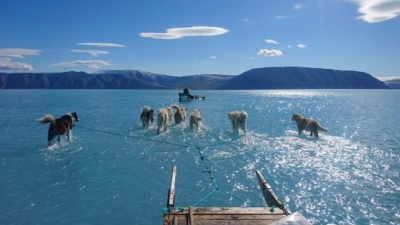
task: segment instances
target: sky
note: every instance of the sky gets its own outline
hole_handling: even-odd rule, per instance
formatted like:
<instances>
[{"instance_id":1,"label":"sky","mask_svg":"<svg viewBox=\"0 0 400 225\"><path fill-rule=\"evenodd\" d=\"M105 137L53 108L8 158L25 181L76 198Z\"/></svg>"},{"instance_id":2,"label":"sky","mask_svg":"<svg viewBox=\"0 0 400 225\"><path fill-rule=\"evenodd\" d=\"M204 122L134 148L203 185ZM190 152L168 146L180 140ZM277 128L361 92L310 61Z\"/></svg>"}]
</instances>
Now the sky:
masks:
<instances>
[{"instance_id":1,"label":"sky","mask_svg":"<svg viewBox=\"0 0 400 225\"><path fill-rule=\"evenodd\" d=\"M253 68L294 66L366 72L376 77L400 77L400 0L247 0L117 0L113 1L101 0L37 0L0 0L0 72L14 73L25 72L51 72L81 71L92 73L101 70L121 70L130 69L175 76L210 74L238 75Z\"/></svg>"}]
</instances>

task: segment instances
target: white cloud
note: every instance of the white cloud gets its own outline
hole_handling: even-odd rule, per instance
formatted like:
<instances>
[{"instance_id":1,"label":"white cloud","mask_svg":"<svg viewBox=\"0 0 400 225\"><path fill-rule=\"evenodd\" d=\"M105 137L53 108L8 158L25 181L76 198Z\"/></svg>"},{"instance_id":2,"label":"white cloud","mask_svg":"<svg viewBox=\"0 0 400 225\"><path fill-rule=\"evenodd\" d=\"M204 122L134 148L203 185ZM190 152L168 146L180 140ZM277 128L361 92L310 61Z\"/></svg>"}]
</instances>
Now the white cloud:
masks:
<instances>
[{"instance_id":1,"label":"white cloud","mask_svg":"<svg viewBox=\"0 0 400 225\"><path fill-rule=\"evenodd\" d=\"M269 44L277 44L279 43L274 40L270 39L266 39L265 42Z\"/></svg>"},{"instance_id":2,"label":"white cloud","mask_svg":"<svg viewBox=\"0 0 400 225\"><path fill-rule=\"evenodd\" d=\"M243 24L249 26L254 25L254 22L247 18L243 18L245 19L242 19Z\"/></svg>"},{"instance_id":3,"label":"white cloud","mask_svg":"<svg viewBox=\"0 0 400 225\"><path fill-rule=\"evenodd\" d=\"M72 66L86 66L89 68L99 68L103 66L107 66L111 65L106 61L100 60L79 60L75 61L69 62L64 62L51 65L52 66L59 66L63 67Z\"/></svg>"},{"instance_id":4,"label":"white cloud","mask_svg":"<svg viewBox=\"0 0 400 225\"><path fill-rule=\"evenodd\" d=\"M0 70L17 70L28 71L32 71L33 69L32 65L28 64L24 62L15 62L14 63L13 58L25 58L25 56L31 56L40 55L41 50L33 49L13 48L3 48L5 49L0 49L0 61Z\"/></svg>"},{"instance_id":5,"label":"white cloud","mask_svg":"<svg viewBox=\"0 0 400 225\"><path fill-rule=\"evenodd\" d=\"M194 27L173 28L167 29L167 32L163 33L159 33L145 32L139 34L141 37L159 39L179 39L184 37L195 36L214 36L223 34L228 32L228 30L219 27L197 26L192 26Z\"/></svg>"},{"instance_id":6,"label":"white cloud","mask_svg":"<svg viewBox=\"0 0 400 225\"><path fill-rule=\"evenodd\" d=\"M298 44L297 47L300 48L306 48L307 46L303 44Z\"/></svg>"},{"instance_id":7,"label":"white cloud","mask_svg":"<svg viewBox=\"0 0 400 225\"><path fill-rule=\"evenodd\" d=\"M32 65L30 65L26 63L22 62L14 62L13 63L12 58L8 58L4 57L5 58L0 58L0 70L15 70L28 71L32 71L33 69Z\"/></svg>"},{"instance_id":8,"label":"white cloud","mask_svg":"<svg viewBox=\"0 0 400 225\"><path fill-rule=\"evenodd\" d=\"M295 10L302 9L303 8L303 4L294 4L293 7L293 9L297 9Z\"/></svg>"},{"instance_id":9,"label":"white cloud","mask_svg":"<svg viewBox=\"0 0 400 225\"><path fill-rule=\"evenodd\" d=\"M216 59L218 57L214 56L210 56L210 59Z\"/></svg>"},{"instance_id":10,"label":"white cloud","mask_svg":"<svg viewBox=\"0 0 400 225\"><path fill-rule=\"evenodd\" d=\"M271 49L273 50L264 49L260 49L258 53L258 56L269 57L276 57L283 56L283 53L279 50Z\"/></svg>"},{"instance_id":11,"label":"white cloud","mask_svg":"<svg viewBox=\"0 0 400 225\"><path fill-rule=\"evenodd\" d=\"M12 48L6 48L4 49L0 49L0 56L6 57L19 58L24 58L24 56L28 56L39 55L41 51L42 50L32 49Z\"/></svg>"},{"instance_id":12,"label":"white cloud","mask_svg":"<svg viewBox=\"0 0 400 225\"><path fill-rule=\"evenodd\" d=\"M109 54L109 52L108 51L98 50L71 50L72 52L87 53L91 55L92 57L96 57L100 55L101 54Z\"/></svg>"},{"instance_id":13,"label":"white cloud","mask_svg":"<svg viewBox=\"0 0 400 225\"><path fill-rule=\"evenodd\" d=\"M285 19L289 17L280 15L278 16L274 17L277 19Z\"/></svg>"},{"instance_id":14,"label":"white cloud","mask_svg":"<svg viewBox=\"0 0 400 225\"><path fill-rule=\"evenodd\" d=\"M126 46L118 44L110 43L77 43L77 45L91 46L102 47L126 47Z\"/></svg>"},{"instance_id":15,"label":"white cloud","mask_svg":"<svg viewBox=\"0 0 400 225\"><path fill-rule=\"evenodd\" d=\"M379 77L380 76L376 77L378 79L382 81L387 81L395 79L400 79L400 77L398 76L381 76Z\"/></svg>"},{"instance_id":16,"label":"white cloud","mask_svg":"<svg viewBox=\"0 0 400 225\"><path fill-rule=\"evenodd\" d=\"M286 46L289 48L292 48L292 46L290 45Z\"/></svg>"},{"instance_id":17,"label":"white cloud","mask_svg":"<svg viewBox=\"0 0 400 225\"><path fill-rule=\"evenodd\" d=\"M358 17L358 19L361 19L366 22L370 23L374 23L383 21L391 19L399 15L400 13L400 0L353 0L358 6L359 4L358 12L359 12L364 15Z\"/></svg>"}]
</instances>

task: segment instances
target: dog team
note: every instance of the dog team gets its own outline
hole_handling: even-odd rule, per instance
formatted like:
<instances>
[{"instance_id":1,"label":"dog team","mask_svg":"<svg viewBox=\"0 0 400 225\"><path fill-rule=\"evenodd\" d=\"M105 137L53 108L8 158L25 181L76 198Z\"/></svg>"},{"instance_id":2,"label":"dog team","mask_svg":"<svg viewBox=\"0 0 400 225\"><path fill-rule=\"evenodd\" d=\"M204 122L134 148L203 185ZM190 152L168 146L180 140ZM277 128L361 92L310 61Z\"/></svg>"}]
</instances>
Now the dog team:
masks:
<instances>
[{"instance_id":1,"label":"dog team","mask_svg":"<svg viewBox=\"0 0 400 225\"><path fill-rule=\"evenodd\" d=\"M161 129L164 133L168 128L168 124L172 122L172 115L175 120L175 124L179 124L186 121L187 109L185 108L181 108L178 104L174 104L169 107L164 108L157 111L158 115L157 116L157 134L160 134ZM232 127L235 132L238 133L240 127L246 134L246 120L248 116L245 111L236 111L228 113L229 118L232 123ZM148 126L153 124L154 109L153 111L150 107L146 105L143 108L140 118L142 122L144 128L148 128ZM194 129L199 130L200 124L203 119L200 114L200 109L193 109L190 115L189 120L189 124L191 129L196 128ZM175 114L173 115L173 110L175 110Z\"/></svg>"},{"instance_id":2,"label":"dog team","mask_svg":"<svg viewBox=\"0 0 400 225\"><path fill-rule=\"evenodd\" d=\"M60 142L60 135L66 135L69 143L70 139L70 133L74 125L74 123L79 121L76 111L71 113L68 113L57 119L52 114L47 114L43 117L36 120L43 124L50 123L47 140L48 140L48 146L51 146L51 142L57 135L57 141ZM187 108L181 108L178 104L174 104L169 107L157 110L157 134L160 134L161 129L164 133L168 128L168 124L172 122L172 115L176 124L184 123L186 120ZM304 131L310 131L310 135L319 138L319 131L327 132L328 130L320 125L318 121L310 118L306 118L298 113L292 115L291 120L296 123L299 135ZM245 111L232 111L227 114L231 122L233 131L238 134L240 129L246 134L246 126L248 115ZM154 110L147 106L144 106L140 117L143 127L147 128L153 124ZM200 124L203 119L200 114L200 109L193 109L189 118L190 129L194 129L199 130ZM175 113L173 117L173 110L175 110Z\"/></svg>"},{"instance_id":3,"label":"dog team","mask_svg":"<svg viewBox=\"0 0 400 225\"><path fill-rule=\"evenodd\" d=\"M177 110L174 115L175 123L178 124L182 122L185 122L187 110L186 108L182 108L176 104L173 104L172 106L158 110L157 126L158 124L157 134L159 134L161 129L165 132L168 128L168 123L172 122L172 117L173 109ZM328 130L320 125L318 121L310 118L306 118L298 113L292 115L291 121L294 121L297 125L299 135L304 131L310 131L310 136L314 136L319 139L319 131L327 132ZM246 134L246 126L248 115L246 111L233 111L228 113L228 117L231 122L233 131L238 134L240 129ZM142 121L144 127L149 128L147 127L153 123L153 110L148 106L144 106L140 118ZM190 128L193 129L194 127L198 130L202 118L200 115L200 109L193 109L189 119Z\"/></svg>"},{"instance_id":4,"label":"dog team","mask_svg":"<svg viewBox=\"0 0 400 225\"><path fill-rule=\"evenodd\" d=\"M157 132L158 135L162 129L164 133L168 128L168 124L172 122L172 115L174 119L176 125L186 121L187 110L186 108L182 108L176 104L174 104L169 107L164 108L157 111L158 115L157 116L157 125L158 127ZM148 126L153 124L154 110L150 109L150 107L146 105L143 108L140 118L142 122L144 128L148 128ZM189 120L191 130L194 126L198 131L202 118L200 115L200 109L194 109L190 115ZM175 114L173 116L173 110L175 110Z\"/></svg>"}]
</instances>

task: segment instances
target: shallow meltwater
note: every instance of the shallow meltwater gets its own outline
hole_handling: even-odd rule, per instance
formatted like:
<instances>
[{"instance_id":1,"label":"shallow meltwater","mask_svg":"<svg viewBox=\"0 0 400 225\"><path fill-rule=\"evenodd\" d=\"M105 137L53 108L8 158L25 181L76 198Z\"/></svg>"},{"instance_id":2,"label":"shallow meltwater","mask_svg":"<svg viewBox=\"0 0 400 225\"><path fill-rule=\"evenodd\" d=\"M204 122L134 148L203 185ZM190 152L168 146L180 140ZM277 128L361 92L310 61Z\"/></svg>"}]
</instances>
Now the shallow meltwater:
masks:
<instances>
[{"instance_id":1,"label":"shallow meltwater","mask_svg":"<svg viewBox=\"0 0 400 225\"><path fill-rule=\"evenodd\" d=\"M351 140L344 137L331 136L324 132L319 139L303 134L299 136L295 130L288 130L284 136L274 137L251 131L237 135L230 130L216 131L204 124L199 132L185 130L189 127L182 125L176 126L172 125L170 130L156 137L150 136L150 140L139 140L138 145L148 151L149 157L155 157L154 152L164 152L162 159L155 159L162 161L173 155L171 161L179 162L183 160L190 164L195 164L198 168L191 168L189 173L200 173L209 168L228 193L243 197L241 205L262 205L255 176L255 170L261 170L272 184L278 195L292 211L300 211L315 223L351 223L372 207L382 210L388 207L384 202L376 202L376 198L385 196L389 189L391 194L395 194L394 190L399 190L395 183L380 174L392 173L389 167L381 163L390 153ZM199 193L213 189L213 182L206 177L197 175L184 177L185 181L197 183ZM238 203L231 198L220 196L210 201L216 204L226 204L226 199L233 205ZM189 188L187 194L192 196L195 189ZM146 136L150 131L138 131ZM206 169L203 164L202 160L207 161ZM371 191L376 196L372 198ZM321 215L326 219L321 221ZM369 192L363 191L367 187Z\"/></svg>"},{"instance_id":2,"label":"shallow meltwater","mask_svg":"<svg viewBox=\"0 0 400 225\"><path fill-rule=\"evenodd\" d=\"M298 211L314 224L395 224L399 221L400 183L400 134L397 130L400 124L396 116L400 108L391 101L398 97L398 92L365 90L209 91L201 91L208 96L206 100L186 103L177 103L177 91L142 91L134 90L116 91L84 90L32 91L1 92L1 102L2 146L0 153L0 174L2 178L0 205L0 224L52 224L62 222L70 224L118 223L123 224L161 224L169 186L172 165L177 165L176 189L176 206L257 207L266 205L258 186L255 170L259 170L291 213ZM157 119L148 129L143 128L139 116L145 104L156 110L172 104L179 104L191 111L195 108L201 109L202 120L199 130L190 129L188 120L181 124L170 123L167 130L157 135ZM80 121L73 129L71 143L63 136L59 142L54 141L52 146L47 147L47 126L39 125L35 120L46 113L61 114L73 110L78 112ZM301 113L307 117L316 119L330 131L320 133L320 138L309 137L309 131L298 135L296 125L289 121L293 113ZM227 113L235 110L245 110L248 114L247 133L233 131Z\"/></svg>"}]
</instances>

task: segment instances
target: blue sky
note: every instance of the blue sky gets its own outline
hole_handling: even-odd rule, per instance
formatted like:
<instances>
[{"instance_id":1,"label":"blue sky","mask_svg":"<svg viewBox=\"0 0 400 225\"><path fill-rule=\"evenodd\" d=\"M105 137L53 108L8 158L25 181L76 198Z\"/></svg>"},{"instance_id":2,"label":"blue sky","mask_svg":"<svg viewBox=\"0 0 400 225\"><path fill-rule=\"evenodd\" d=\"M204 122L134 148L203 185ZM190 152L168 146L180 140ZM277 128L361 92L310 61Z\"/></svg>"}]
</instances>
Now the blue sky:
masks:
<instances>
[{"instance_id":1,"label":"blue sky","mask_svg":"<svg viewBox=\"0 0 400 225\"><path fill-rule=\"evenodd\" d=\"M100 70L136 69L155 73L180 76L199 74L217 74L238 75L253 68L283 66L293 66L362 71L377 77L400 76L400 0L307 0L303 1L281 0L132 0L101 1L83 0L42 0L38 1L24 0L0 0L0 72L53 72L76 71L94 72Z\"/></svg>"}]
</instances>

